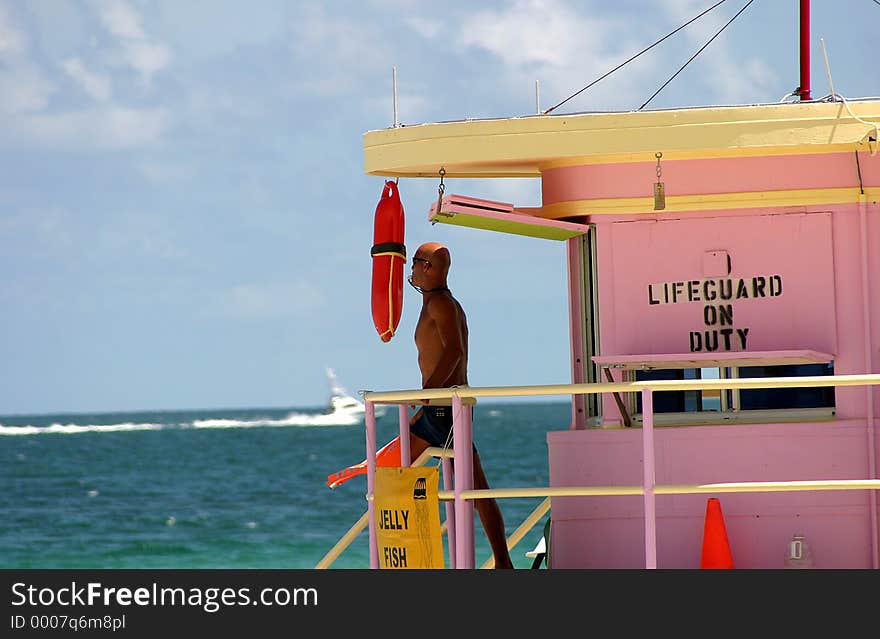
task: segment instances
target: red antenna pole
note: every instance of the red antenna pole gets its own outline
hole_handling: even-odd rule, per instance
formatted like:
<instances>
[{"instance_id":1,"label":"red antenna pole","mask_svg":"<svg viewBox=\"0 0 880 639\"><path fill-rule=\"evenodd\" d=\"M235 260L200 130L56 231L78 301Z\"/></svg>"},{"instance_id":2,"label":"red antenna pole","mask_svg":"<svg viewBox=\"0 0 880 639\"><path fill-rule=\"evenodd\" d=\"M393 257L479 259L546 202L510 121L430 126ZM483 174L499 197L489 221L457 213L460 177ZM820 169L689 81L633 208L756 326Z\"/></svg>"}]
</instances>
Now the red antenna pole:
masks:
<instances>
[{"instance_id":1,"label":"red antenna pole","mask_svg":"<svg viewBox=\"0 0 880 639\"><path fill-rule=\"evenodd\" d=\"M799 92L801 101L811 100L810 79L810 4L809 0L800 0L800 81Z\"/></svg>"}]
</instances>

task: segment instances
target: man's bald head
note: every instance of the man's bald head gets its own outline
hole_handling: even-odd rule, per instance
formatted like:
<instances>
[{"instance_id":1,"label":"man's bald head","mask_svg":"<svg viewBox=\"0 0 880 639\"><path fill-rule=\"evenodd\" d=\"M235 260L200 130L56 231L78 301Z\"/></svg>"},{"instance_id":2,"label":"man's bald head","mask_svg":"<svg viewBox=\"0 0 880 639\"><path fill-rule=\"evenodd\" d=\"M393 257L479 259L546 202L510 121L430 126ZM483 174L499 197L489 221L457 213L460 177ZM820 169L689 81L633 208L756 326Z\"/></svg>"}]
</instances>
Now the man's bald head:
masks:
<instances>
[{"instance_id":1,"label":"man's bald head","mask_svg":"<svg viewBox=\"0 0 880 639\"><path fill-rule=\"evenodd\" d=\"M416 252L415 257L426 259L431 263L432 269L436 269L436 273L442 276L444 284L451 264L451 257L448 248L440 242L428 242L421 245Z\"/></svg>"}]
</instances>

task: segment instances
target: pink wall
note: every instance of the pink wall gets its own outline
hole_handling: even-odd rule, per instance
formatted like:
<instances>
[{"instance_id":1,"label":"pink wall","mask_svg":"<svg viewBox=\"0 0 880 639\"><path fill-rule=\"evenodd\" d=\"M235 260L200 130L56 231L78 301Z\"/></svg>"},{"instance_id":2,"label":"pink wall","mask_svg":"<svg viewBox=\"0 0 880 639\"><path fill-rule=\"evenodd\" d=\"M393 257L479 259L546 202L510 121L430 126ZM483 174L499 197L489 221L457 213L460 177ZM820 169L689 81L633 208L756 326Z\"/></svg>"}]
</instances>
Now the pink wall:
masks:
<instances>
[{"instance_id":1,"label":"pink wall","mask_svg":"<svg viewBox=\"0 0 880 639\"><path fill-rule=\"evenodd\" d=\"M589 199L647 196L656 177L654 161L555 168L543 173L544 204L584 200L584 213L596 227L599 277L600 351L602 355L704 352L716 344L718 351L809 349L833 354L836 373L880 372L880 203L868 199L867 203L688 212L646 212L633 215L589 215ZM661 161L667 194L685 195L827 188L853 188L852 198L859 193L859 170L863 189L880 187L880 155L858 154L850 153ZM865 416L867 389L837 389L839 417ZM749 295L718 305L717 300L706 300L698 293L717 291L721 279L738 282L743 278ZM773 278L782 284L782 295L755 296L753 278ZM654 304L650 301L666 302L673 290L686 300L691 286L701 299ZM611 397L603 399L605 415L618 415ZM873 391L874 414L880 414L880 391ZM730 274L724 267L725 255L730 257ZM863 260L863 238L868 256Z\"/></svg>"},{"instance_id":2,"label":"pink wall","mask_svg":"<svg viewBox=\"0 0 880 639\"><path fill-rule=\"evenodd\" d=\"M590 215L589 199L649 196L655 177L653 162L561 167L543 175L544 205L583 200L583 214L596 226L600 355L705 352L705 330L731 329L729 344L720 333L719 351L807 349L833 354L836 374L880 373L880 203L865 198L862 203L688 212L643 212L632 215ZM877 478L880 453L880 388L837 388L835 418L826 422L659 428L656 432L656 483L687 484L733 481ZM880 498L869 491L815 491L799 493L720 494L736 567L782 568L785 548L794 533L806 534L819 567L871 568L871 502ZM663 161L663 177L668 194L687 195L779 190L854 189L843 198L856 199L859 186L854 153L801 156ZM643 501L640 497L553 498L551 543L554 568L645 567ZM642 485L642 429L585 429L548 433L551 486ZM711 495L661 496L656 497L659 568L698 568L706 500ZM746 282L743 295L726 303L723 325L718 300L704 299L727 280ZM858 154L864 188L880 187L880 155ZM618 415L612 396L603 396L603 414L612 423ZM691 332L704 332L699 350L692 339ZM759 283L764 283L764 295L755 295Z\"/></svg>"},{"instance_id":3,"label":"pink wall","mask_svg":"<svg viewBox=\"0 0 880 639\"><path fill-rule=\"evenodd\" d=\"M601 341L600 352L605 355L705 352L707 339L718 339L718 352L797 349L809 349L834 355L835 373L844 374L880 372L880 204L827 206L812 214L780 211L717 212L718 217L682 219L659 215L631 222L615 222L596 216ZM694 281L697 295L702 296L702 283L724 279L745 280L748 296L726 302L725 315L704 300L687 301L689 282ZM865 417L867 388L841 388L836 391L838 417ZM783 293L761 297L752 295L752 278L779 275ZM731 274L721 277L710 269L718 263L712 252L730 256ZM615 420L618 413L611 397L603 398L604 413ZM880 391L873 390L875 415L880 415ZM863 266L862 225L868 254ZM679 301L670 303L676 281ZM731 328L726 338L720 332Z\"/></svg>"},{"instance_id":4,"label":"pink wall","mask_svg":"<svg viewBox=\"0 0 880 639\"><path fill-rule=\"evenodd\" d=\"M880 373L880 205L866 205L863 213L858 205L840 206L835 209L833 229L834 264L836 276L836 295L835 300L838 330L838 350L834 371L843 374ZM838 415L842 417L861 416L866 415L865 394L868 390L840 388L836 391L838 403ZM865 229L864 237L867 248L866 270L867 297L863 290L862 222ZM873 391L875 416L880 416L880 388ZM865 303L868 311L868 339L865 338Z\"/></svg>"},{"instance_id":5,"label":"pink wall","mask_svg":"<svg viewBox=\"0 0 880 639\"><path fill-rule=\"evenodd\" d=\"M656 496L658 568L698 568L699 564L707 497L716 496L720 501L736 568L781 568L786 544L796 532L805 535L813 550L817 568L870 568L869 491L812 491L793 493L726 493L694 495ZM768 481L867 478L864 421L837 421L832 423L739 425L731 426L658 428L655 432L656 484L694 484L735 481ZM644 568L643 497L628 497L576 497L552 498L552 555L555 568ZM548 432L550 482L552 486L642 485L642 434L640 429L611 430L591 429Z\"/></svg>"},{"instance_id":6,"label":"pink wall","mask_svg":"<svg viewBox=\"0 0 880 639\"><path fill-rule=\"evenodd\" d=\"M854 152L844 153L685 160L661 160L662 177L668 194L686 195L753 192L798 189L840 188L857 186L860 168L864 187L880 186L880 154L872 157L866 152L859 153L859 167L856 166ZM577 200L650 196L656 177L656 160L652 161L563 167L547 170L542 174L542 200L544 205Z\"/></svg>"},{"instance_id":7,"label":"pink wall","mask_svg":"<svg viewBox=\"0 0 880 639\"><path fill-rule=\"evenodd\" d=\"M830 213L805 215L755 215L706 219L649 220L598 226L601 327L614 326L614 333L602 335L603 354L635 354L809 349L836 354L835 296Z\"/></svg>"}]
</instances>

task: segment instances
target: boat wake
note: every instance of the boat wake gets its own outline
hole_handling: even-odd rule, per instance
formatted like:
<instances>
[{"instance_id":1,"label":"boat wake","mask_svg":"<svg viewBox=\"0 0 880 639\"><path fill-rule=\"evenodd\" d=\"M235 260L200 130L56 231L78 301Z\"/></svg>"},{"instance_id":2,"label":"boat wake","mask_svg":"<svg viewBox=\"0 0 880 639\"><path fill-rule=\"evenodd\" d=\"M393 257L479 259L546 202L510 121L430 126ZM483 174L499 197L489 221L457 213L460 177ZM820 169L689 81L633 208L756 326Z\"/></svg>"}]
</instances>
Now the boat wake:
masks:
<instances>
[{"instance_id":1,"label":"boat wake","mask_svg":"<svg viewBox=\"0 0 880 639\"><path fill-rule=\"evenodd\" d=\"M330 390L329 400L324 412L291 412L282 417L258 417L251 414L248 418L210 417L163 423L125 421L111 424L97 424L53 423L46 425L4 425L0 422L0 436L51 434L68 434L163 430L170 429L222 429L241 428L351 426L363 424L365 420L365 405L340 385L332 369L326 369ZM380 417L385 414L385 406L378 406L376 410L376 416Z\"/></svg>"},{"instance_id":2,"label":"boat wake","mask_svg":"<svg viewBox=\"0 0 880 639\"><path fill-rule=\"evenodd\" d=\"M347 426L363 424L365 420L365 404L350 394L339 382L333 370L327 367L326 372L330 393L325 413L309 413L293 412L280 419L263 419L249 420L223 419L204 419L196 420L191 424L195 428L240 428L263 427L289 427L293 426L308 427L331 426ZM380 416L385 412L377 410L375 415Z\"/></svg>"},{"instance_id":3,"label":"boat wake","mask_svg":"<svg viewBox=\"0 0 880 639\"><path fill-rule=\"evenodd\" d=\"M191 425L195 428L233 428L266 427L311 426L333 426L356 425L363 422L363 418L354 414L339 415L329 414L318 414L292 413L285 417L280 419L237 420L231 419L211 419L195 420Z\"/></svg>"},{"instance_id":4,"label":"boat wake","mask_svg":"<svg viewBox=\"0 0 880 639\"><path fill-rule=\"evenodd\" d=\"M24 425L20 426L5 426L0 423L0 436L46 434L76 434L92 432L115 432L161 430L168 427L167 425L150 423L127 423L94 425L56 424L45 426Z\"/></svg>"},{"instance_id":5,"label":"boat wake","mask_svg":"<svg viewBox=\"0 0 880 639\"><path fill-rule=\"evenodd\" d=\"M193 428L200 429L219 429L273 427L304 427L357 425L363 423L363 419L355 415L338 415L315 413L291 413L284 418L240 419L218 418L197 419L190 422L165 424L155 423L135 423L129 422L113 424L61 424L57 423L43 426L29 425L16 426L0 424L0 436L18 436L48 434L69 435L87 433L104 433L169 430Z\"/></svg>"}]
</instances>

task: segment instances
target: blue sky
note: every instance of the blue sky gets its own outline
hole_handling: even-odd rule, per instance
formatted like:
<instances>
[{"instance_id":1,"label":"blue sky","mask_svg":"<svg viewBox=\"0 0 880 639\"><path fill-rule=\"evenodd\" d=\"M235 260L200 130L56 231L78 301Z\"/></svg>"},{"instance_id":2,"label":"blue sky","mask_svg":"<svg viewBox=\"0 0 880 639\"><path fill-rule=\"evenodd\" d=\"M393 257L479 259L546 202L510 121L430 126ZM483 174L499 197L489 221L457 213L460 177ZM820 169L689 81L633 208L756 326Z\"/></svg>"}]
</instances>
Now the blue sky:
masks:
<instances>
[{"instance_id":1,"label":"blue sky","mask_svg":"<svg viewBox=\"0 0 880 639\"><path fill-rule=\"evenodd\" d=\"M320 2L169 0L0 0L0 380L0 414L233 407L310 407L326 402L325 366L334 367L349 390L415 389L420 381L412 335L421 299L407 287L399 333L388 343L380 342L370 315L372 219L384 180L363 172L362 135L393 125L392 68L397 68L398 118L402 124L534 114L536 80L546 110L712 5L711 0L424 2L393 0ZM569 376L564 244L427 223L427 210L437 196L438 179L401 179L409 254L423 241L445 241L454 255L449 284L468 312L471 335L470 384L477 386L566 383ZM757 0L646 107L778 102L798 85L797 0ZM812 87L814 100L829 94L819 38L824 39L836 92L848 98L880 96L876 47L880 5L873 0L813 0L812 5ZM747 1L729 1L559 109L558 113L637 109ZM445 180L446 192L540 206L538 180Z\"/></svg>"}]
</instances>

